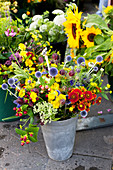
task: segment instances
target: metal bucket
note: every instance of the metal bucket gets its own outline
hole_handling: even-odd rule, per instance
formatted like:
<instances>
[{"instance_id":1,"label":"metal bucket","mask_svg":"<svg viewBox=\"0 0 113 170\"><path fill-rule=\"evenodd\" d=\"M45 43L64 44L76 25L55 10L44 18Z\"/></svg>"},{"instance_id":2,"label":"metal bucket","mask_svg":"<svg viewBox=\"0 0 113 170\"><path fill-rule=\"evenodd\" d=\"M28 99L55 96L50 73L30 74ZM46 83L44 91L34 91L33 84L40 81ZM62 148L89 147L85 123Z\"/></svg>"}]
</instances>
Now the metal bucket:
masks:
<instances>
[{"instance_id":1,"label":"metal bucket","mask_svg":"<svg viewBox=\"0 0 113 170\"><path fill-rule=\"evenodd\" d=\"M42 131L46 147L48 154L49 157L54 160L58 161L62 161L66 160L72 156L74 144L76 132L77 121L78 117L74 117L76 118L71 118L66 120L60 121L52 121L52 122L47 124L43 126L41 126Z\"/></svg>"}]
</instances>

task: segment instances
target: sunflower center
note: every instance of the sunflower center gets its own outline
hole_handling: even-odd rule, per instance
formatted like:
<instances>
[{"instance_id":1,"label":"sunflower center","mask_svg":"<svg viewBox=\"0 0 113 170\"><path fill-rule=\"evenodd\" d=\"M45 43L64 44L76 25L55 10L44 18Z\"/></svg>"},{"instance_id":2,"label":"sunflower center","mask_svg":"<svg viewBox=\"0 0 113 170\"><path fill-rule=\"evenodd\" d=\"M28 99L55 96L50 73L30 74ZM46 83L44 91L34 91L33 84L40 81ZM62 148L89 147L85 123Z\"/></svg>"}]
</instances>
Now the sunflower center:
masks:
<instances>
[{"instance_id":1,"label":"sunflower center","mask_svg":"<svg viewBox=\"0 0 113 170\"><path fill-rule=\"evenodd\" d=\"M92 33L91 33L89 34L88 35L88 40L91 42L95 41L94 40L94 38L96 34Z\"/></svg>"},{"instance_id":2,"label":"sunflower center","mask_svg":"<svg viewBox=\"0 0 113 170\"><path fill-rule=\"evenodd\" d=\"M75 40L76 38L76 33L77 27L76 29L76 24L73 24L72 22L72 34Z\"/></svg>"}]
</instances>

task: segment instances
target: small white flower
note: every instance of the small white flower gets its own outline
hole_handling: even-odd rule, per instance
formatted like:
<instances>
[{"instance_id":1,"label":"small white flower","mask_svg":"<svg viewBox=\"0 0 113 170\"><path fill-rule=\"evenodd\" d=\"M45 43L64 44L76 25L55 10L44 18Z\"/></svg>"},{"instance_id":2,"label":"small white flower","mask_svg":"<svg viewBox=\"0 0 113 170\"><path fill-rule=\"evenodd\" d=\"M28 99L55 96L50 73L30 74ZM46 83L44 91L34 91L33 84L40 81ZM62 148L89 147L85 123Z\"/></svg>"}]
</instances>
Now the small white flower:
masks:
<instances>
[{"instance_id":1,"label":"small white flower","mask_svg":"<svg viewBox=\"0 0 113 170\"><path fill-rule=\"evenodd\" d=\"M105 70L102 68L99 70L102 72Z\"/></svg>"},{"instance_id":2,"label":"small white flower","mask_svg":"<svg viewBox=\"0 0 113 170\"><path fill-rule=\"evenodd\" d=\"M57 15L54 19L53 21L55 24L59 26L63 24L66 20L67 19L63 16L65 15Z\"/></svg>"},{"instance_id":3,"label":"small white flower","mask_svg":"<svg viewBox=\"0 0 113 170\"><path fill-rule=\"evenodd\" d=\"M55 34L53 30L53 29L52 27L49 31L49 35L54 36Z\"/></svg>"},{"instance_id":4,"label":"small white flower","mask_svg":"<svg viewBox=\"0 0 113 170\"><path fill-rule=\"evenodd\" d=\"M35 15L34 17L33 15L32 21L39 21L37 20L44 18L40 15Z\"/></svg>"},{"instance_id":5,"label":"small white flower","mask_svg":"<svg viewBox=\"0 0 113 170\"><path fill-rule=\"evenodd\" d=\"M41 25L39 28L40 32L45 32L43 31L47 30L47 25L45 24Z\"/></svg>"},{"instance_id":6,"label":"small white flower","mask_svg":"<svg viewBox=\"0 0 113 170\"><path fill-rule=\"evenodd\" d=\"M32 30L36 29L37 25L37 21L36 21L32 23L31 22L29 29Z\"/></svg>"},{"instance_id":7,"label":"small white flower","mask_svg":"<svg viewBox=\"0 0 113 170\"><path fill-rule=\"evenodd\" d=\"M44 23L48 22L50 20L48 19L44 19Z\"/></svg>"},{"instance_id":8,"label":"small white flower","mask_svg":"<svg viewBox=\"0 0 113 170\"><path fill-rule=\"evenodd\" d=\"M28 17L25 13L23 14L22 15L22 19L26 19Z\"/></svg>"},{"instance_id":9,"label":"small white flower","mask_svg":"<svg viewBox=\"0 0 113 170\"><path fill-rule=\"evenodd\" d=\"M59 9L54 9L56 10L52 11L52 14L60 15L65 13L63 11Z\"/></svg>"}]
</instances>

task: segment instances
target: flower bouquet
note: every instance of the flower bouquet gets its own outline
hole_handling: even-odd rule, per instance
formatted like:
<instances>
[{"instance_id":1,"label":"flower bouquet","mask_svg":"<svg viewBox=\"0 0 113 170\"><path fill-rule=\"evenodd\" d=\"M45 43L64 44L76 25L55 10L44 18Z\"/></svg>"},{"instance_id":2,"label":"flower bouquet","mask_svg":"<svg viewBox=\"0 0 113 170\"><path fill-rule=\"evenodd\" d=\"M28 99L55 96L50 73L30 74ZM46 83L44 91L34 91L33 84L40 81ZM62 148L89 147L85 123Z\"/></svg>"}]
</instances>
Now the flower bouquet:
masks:
<instances>
[{"instance_id":1,"label":"flower bouquet","mask_svg":"<svg viewBox=\"0 0 113 170\"><path fill-rule=\"evenodd\" d=\"M22 120L25 124L20 125L20 129L16 128L16 132L21 135L21 145L27 144L31 142L37 142L37 135L39 128L36 126L39 124L44 125L53 121L59 121L69 119L72 117L80 116L85 118L90 110L90 107L95 104L99 105L101 102L101 97L97 98L97 94L102 94L102 96L108 99L105 93L109 93L109 86L102 86L101 76L103 72L103 69L98 69L96 65L98 63L102 62L103 58L102 56L96 56L96 63L92 65L92 63L89 63L89 68L85 63L85 58L80 56L77 60L77 64L74 63L72 57L69 55L67 55L64 63L60 64L59 61L59 54L48 51L46 47L38 56L33 51L24 51L22 58L22 65L18 62L12 62L11 66L13 69L13 75L1 85L3 90L9 90L10 94L15 96L14 102L17 106L13 108L16 112L16 116L20 117L24 115L27 115L26 119ZM20 44L20 54L22 54L23 49L25 50L26 48L25 44ZM10 88L15 88L15 93L10 92ZM28 127L24 126L29 122Z\"/></svg>"}]
</instances>

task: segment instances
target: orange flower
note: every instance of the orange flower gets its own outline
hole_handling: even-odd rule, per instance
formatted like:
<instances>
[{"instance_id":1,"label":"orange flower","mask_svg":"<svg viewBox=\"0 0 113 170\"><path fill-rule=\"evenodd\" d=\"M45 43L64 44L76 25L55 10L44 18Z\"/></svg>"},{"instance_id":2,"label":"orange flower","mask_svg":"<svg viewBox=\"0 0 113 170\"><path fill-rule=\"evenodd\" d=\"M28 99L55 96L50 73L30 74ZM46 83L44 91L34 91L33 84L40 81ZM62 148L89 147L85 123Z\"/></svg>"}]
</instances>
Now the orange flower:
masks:
<instances>
[{"instance_id":1,"label":"orange flower","mask_svg":"<svg viewBox=\"0 0 113 170\"><path fill-rule=\"evenodd\" d=\"M91 91L86 91L85 93L84 91L84 96L86 100L92 100L93 96Z\"/></svg>"},{"instance_id":2,"label":"orange flower","mask_svg":"<svg viewBox=\"0 0 113 170\"><path fill-rule=\"evenodd\" d=\"M72 103L74 103L78 101L79 100L79 96L77 92L74 92L74 89L71 93L70 91L68 98L71 102Z\"/></svg>"},{"instance_id":3,"label":"orange flower","mask_svg":"<svg viewBox=\"0 0 113 170\"><path fill-rule=\"evenodd\" d=\"M81 112L82 111L85 110L85 106L84 103L79 103L78 108Z\"/></svg>"},{"instance_id":4,"label":"orange flower","mask_svg":"<svg viewBox=\"0 0 113 170\"><path fill-rule=\"evenodd\" d=\"M29 15L30 15L30 11L27 11L26 14Z\"/></svg>"},{"instance_id":5,"label":"orange flower","mask_svg":"<svg viewBox=\"0 0 113 170\"><path fill-rule=\"evenodd\" d=\"M32 2L30 1L32 0L27 0L28 3Z\"/></svg>"}]
</instances>

